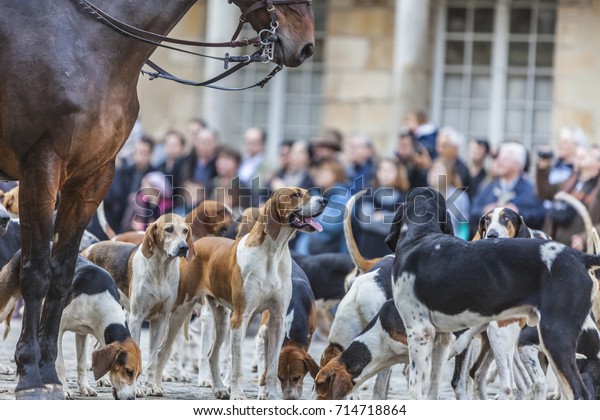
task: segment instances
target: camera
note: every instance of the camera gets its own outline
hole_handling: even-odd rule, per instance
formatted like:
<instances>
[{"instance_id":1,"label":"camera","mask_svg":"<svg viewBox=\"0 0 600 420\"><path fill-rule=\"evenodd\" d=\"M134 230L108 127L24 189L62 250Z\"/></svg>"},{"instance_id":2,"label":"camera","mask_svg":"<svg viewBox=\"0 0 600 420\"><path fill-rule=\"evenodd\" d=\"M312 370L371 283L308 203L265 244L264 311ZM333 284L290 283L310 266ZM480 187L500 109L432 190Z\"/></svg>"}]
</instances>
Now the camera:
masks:
<instances>
[{"instance_id":1,"label":"camera","mask_svg":"<svg viewBox=\"0 0 600 420\"><path fill-rule=\"evenodd\" d=\"M552 159L554 155L552 151L546 150L540 150L542 151L538 151L538 157L542 159Z\"/></svg>"}]
</instances>

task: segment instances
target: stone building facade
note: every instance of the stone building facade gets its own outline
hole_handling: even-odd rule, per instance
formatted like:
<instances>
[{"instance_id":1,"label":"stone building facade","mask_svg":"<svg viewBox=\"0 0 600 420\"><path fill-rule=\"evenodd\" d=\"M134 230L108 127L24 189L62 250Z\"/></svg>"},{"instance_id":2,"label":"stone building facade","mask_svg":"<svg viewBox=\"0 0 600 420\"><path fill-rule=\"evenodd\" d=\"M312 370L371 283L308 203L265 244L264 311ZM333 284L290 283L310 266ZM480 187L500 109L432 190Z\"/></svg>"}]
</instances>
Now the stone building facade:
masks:
<instances>
[{"instance_id":1,"label":"stone building facade","mask_svg":"<svg viewBox=\"0 0 600 420\"><path fill-rule=\"evenodd\" d=\"M224 142L239 144L243 128L259 124L267 129L271 139L269 151L275 157L278 141L287 137L308 138L324 128L338 128L346 135L363 131L372 137L381 155L392 153L405 111L417 108L425 109L437 125L452 125L468 136L487 136L494 143L515 138L532 147L555 142L561 127L579 125L594 143L600 142L600 50L596 47L600 37L600 0L314 0L317 40L317 54L299 68L284 70L264 88L232 93L183 86L164 81L140 80L141 120L144 129L157 138L170 127L184 128L188 119L201 116L220 131ZM211 40L229 40L240 12L223 0L200 0L173 31L172 36ZM154 54L155 61L180 77L202 80L219 71L220 63L163 50ZM258 80L271 69L257 64L224 82L228 86L248 85ZM208 51L221 56L224 51Z\"/></svg>"}]
</instances>

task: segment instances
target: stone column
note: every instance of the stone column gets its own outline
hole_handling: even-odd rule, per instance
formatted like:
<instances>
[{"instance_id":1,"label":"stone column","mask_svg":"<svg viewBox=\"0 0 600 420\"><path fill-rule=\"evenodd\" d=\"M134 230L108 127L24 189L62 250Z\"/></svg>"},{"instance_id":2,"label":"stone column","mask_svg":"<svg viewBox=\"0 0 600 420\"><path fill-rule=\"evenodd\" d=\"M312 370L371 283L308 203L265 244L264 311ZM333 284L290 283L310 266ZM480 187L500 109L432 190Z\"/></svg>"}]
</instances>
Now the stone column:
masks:
<instances>
[{"instance_id":1,"label":"stone column","mask_svg":"<svg viewBox=\"0 0 600 420\"><path fill-rule=\"evenodd\" d=\"M222 0L207 0L206 37L206 42L221 42L230 40L236 28L240 12L237 6L229 4ZM210 125L218 130L224 140L230 141L232 133L228 127L233 128L233 124L228 124L228 117L229 102L233 97L232 92L227 92L206 88L201 88L204 89L201 115ZM223 62L216 60L204 59L204 80L211 78L224 71ZM205 51L207 55L222 57L227 52L227 48L207 48ZM227 83L227 79L222 80L224 81L217 83L223 85ZM231 49L230 54L238 54Z\"/></svg>"},{"instance_id":2,"label":"stone column","mask_svg":"<svg viewBox=\"0 0 600 420\"><path fill-rule=\"evenodd\" d=\"M402 127L403 114L417 107L429 110L429 87L431 83L431 77L428 62L431 56L430 41L430 0L397 0L395 11L393 76L392 80L393 98L393 115L389 138L389 149L392 150L398 133Z\"/></svg>"}]
</instances>

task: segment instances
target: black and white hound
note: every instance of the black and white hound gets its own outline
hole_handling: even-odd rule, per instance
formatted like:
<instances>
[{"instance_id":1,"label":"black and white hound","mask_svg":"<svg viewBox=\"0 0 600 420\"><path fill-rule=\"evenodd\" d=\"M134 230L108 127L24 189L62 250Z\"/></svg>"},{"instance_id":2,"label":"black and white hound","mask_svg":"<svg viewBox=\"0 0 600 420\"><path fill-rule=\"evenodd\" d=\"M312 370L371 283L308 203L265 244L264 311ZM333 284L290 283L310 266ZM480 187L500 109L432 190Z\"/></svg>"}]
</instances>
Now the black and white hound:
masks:
<instances>
[{"instance_id":1,"label":"black and white hound","mask_svg":"<svg viewBox=\"0 0 600 420\"><path fill-rule=\"evenodd\" d=\"M410 191L405 204L398 209L386 242L395 252L392 286L395 304L406 327L410 360L410 391L413 398L438 398L441 369L446 359L453 332L483 324L491 321L517 317L527 317L529 325L537 325L546 355L555 369L562 392L567 398L588 399L592 396L584 386L575 359L577 339L591 308L591 300L599 288L590 270L600 266L600 257L582 253L559 243L535 239L496 239L468 242L446 234L453 231L443 195L430 188L417 188Z\"/></svg>"}]
</instances>

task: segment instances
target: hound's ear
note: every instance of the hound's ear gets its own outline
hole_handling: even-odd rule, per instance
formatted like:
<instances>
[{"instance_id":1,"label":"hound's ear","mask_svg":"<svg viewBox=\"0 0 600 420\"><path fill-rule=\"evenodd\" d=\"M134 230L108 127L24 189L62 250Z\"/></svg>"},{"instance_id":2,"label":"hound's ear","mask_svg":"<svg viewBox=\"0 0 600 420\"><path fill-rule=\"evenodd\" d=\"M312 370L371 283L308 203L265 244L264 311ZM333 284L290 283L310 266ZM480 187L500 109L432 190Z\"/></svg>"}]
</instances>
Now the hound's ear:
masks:
<instances>
[{"instance_id":1,"label":"hound's ear","mask_svg":"<svg viewBox=\"0 0 600 420\"><path fill-rule=\"evenodd\" d=\"M309 373L313 379L315 379L320 369L319 365L318 365L309 353L304 354L304 364L305 364L307 368Z\"/></svg>"},{"instance_id":2,"label":"hound's ear","mask_svg":"<svg viewBox=\"0 0 600 420\"><path fill-rule=\"evenodd\" d=\"M103 376L109 371L119 355L121 349L114 343L113 343L93 352L92 355L92 368L95 381L99 379Z\"/></svg>"},{"instance_id":3,"label":"hound's ear","mask_svg":"<svg viewBox=\"0 0 600 420\"><path fill-rule=\"evenodd\" d=\"M451 215L449 211L446 211L446 220L441 224L442 232L445 234L454 235L454 230L452 222Z\"/></svg>"},{"instance_id":4,"label":"hound's ear","mask_svg":"<svg viewBox=\"0 0 600 420\"><path fill-rule=\"evenodd\" d=\"M333 376L331 387L331 396L333 400L340 400L347 396L353 389L352 379L350 374L345 370L336 370Z\"/></svg>"},{"instance_id":5,"label":"hound's ear","mask_svg":"<svg viewBox=\"0 0 600 420\"><path fill-rule=\"evenodd\" d=\"M153 254L156 244L156 240L155 236L157 228L156 223L152 223L147 229L145 233L142 245L141 251L145 258L151 258Z\"/></svg>"},{"instance_id":6,"label":"hound's ear","mask_svg":"<svg viewBox=\"0 0 600 420\"><path fill-rule=\"evenodd\" d=\"M529 229L525 223L524 219L520 214L518 220L519 225L515 237L522 238L531 238L531 233Z\"/></svg>"},{"instance_id":7,"label":"hound's ear","mask_svg":"<svg viewBox=\"0 0 600 420\"><path fill-rule=\"evenodd\" d=\"M486 216L488 215L482 215L480 219L479 218L478 228L477 232L473 240L478 240L486 237Z\"/></svg>"},{"instance_id":8,"label":"hound's ear","mask_svg":"<svg viewBox=\"0 0 600 420\"><path fill-rule=\"evenodd\" d=\"M186 240L188 247L188 251L186 256L186 260L191 261L196 257L196 253L195 249L194 242L192 235L192 231L191 227L188 231Z\"/></svg>"},{"instance_id":9,"label":"hound's ear","mask_svg":"<svg viewBox=\"0 0 600 420\"><path fill-rule=\"evenodd\" d=\"M398 208L395 213L394 218L390 227L390 231L388 235L385 240L387 246L391 252L395 252L400 235L401 231L402 224L402 220L405 209L405 205L403 202Z\"/></svg>"},{"instance_id":10,"label":"hound's ear","mask_svg":"<svg viewBox=\"0 0 600 420\"><path fill-rule=\"evenodd\" d=\"M264 207L261 215L261 219L264 225L265 232L270 236L272 240L276 240L279 234L281 227L281 219L279 214L277 210L278 202L275 197L271 197L266 203Z\"/></svg>"}]
</instances>

